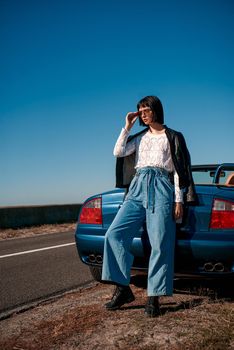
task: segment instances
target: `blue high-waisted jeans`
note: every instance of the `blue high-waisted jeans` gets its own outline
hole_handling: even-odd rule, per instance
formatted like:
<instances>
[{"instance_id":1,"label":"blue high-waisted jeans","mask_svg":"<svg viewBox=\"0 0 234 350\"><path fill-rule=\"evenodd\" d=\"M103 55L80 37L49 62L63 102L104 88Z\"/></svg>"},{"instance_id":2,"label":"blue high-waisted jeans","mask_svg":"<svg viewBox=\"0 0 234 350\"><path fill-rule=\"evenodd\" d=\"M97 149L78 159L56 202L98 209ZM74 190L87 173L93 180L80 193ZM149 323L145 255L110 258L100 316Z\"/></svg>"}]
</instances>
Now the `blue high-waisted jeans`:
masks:
<instances>
[{"instance_id":1,"label":"blue high-waisted jeans","mask_svg":"<svg viewBox=\"0 0 234 350\"><path fill-rule=\"evenodd\" d=\"M123 204L105 235L104 256L102 274L102 280L109 281L124 285L128 285L130 281L130 272L133 261L133 256L130 251L133 238L146 220L147 229L151 248L151 252L148 270L148 286L147 288L148 296L172 295L173 291L174 258L175 238L175 222L173 218L173 207L174 187L170 181L168 172L163 169L154 167L145 167L138 170L130 185L129 191Z\"/></svg>"}]
</instances>

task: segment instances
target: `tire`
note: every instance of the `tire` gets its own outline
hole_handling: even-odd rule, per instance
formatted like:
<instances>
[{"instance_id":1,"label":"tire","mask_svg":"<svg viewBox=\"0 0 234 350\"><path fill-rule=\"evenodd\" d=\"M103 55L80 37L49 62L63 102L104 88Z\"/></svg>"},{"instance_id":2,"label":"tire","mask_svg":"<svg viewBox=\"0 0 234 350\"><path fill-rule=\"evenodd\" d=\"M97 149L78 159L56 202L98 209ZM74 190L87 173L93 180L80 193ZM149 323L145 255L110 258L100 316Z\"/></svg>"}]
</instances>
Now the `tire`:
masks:
<instances>
[{"instance_id":1,"label":"tire","mask_svg":"<svg viewBox=\"0 0 234 350\"><path fill-rule=\"evenodd\" d=\"M101 267L97 267L89 266L90 271L93 277L97 282L101 282L102 271Z\"/></svg>"}]
</instances>

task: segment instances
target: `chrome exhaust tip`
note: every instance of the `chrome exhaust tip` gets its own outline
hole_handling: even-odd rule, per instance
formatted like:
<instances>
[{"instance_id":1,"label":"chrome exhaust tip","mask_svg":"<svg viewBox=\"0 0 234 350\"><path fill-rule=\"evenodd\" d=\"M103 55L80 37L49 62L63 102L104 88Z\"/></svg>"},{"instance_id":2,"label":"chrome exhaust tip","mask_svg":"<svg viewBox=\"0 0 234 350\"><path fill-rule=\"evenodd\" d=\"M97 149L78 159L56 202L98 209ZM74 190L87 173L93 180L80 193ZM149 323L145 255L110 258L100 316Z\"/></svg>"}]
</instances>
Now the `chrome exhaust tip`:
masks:
<instances>
[{"instance_id":1,"label":"chrome exhaust tip","mask_svg":"<svg viewBox=\"0 0 234 350\"><path fill-rule=\"evenodd\" d=\"M103 262L103 257L101 255L97 255L96 257L96 261L99 265L100 264Z\"/></svg>"},{"instance_id":2,"label":"chrome exhaust tip","mask_svg":"<svg viewBox=\"0 0 234 350\"><path fill-rule=\"evenodd\" d=\"M210 272L214 271L214 264L212 262L208 262L204 264L203 268L206 272Z\"/></svg>"},{"instance_id":3,"label":"chrome exhaust tip","mask_svg":"<svg viewBox=\"0 0 234 350\"><path fill-rule=\"evenodd\" d=\"M220 262L216 263L214 266L214 270L218 272L223 272L225 270L224 265Z\"/></svg>"},{"instance_id":4,"label":"chrome exhaust tip","mask_svg":"<svg viewBox=\"0 0 234 350\"><path fill-rule=\"evenodd\" d=\"M94 254L90 254L88 257L90 262L92 263L96 262L96 258Z\"/></svg>"}]
</instances>

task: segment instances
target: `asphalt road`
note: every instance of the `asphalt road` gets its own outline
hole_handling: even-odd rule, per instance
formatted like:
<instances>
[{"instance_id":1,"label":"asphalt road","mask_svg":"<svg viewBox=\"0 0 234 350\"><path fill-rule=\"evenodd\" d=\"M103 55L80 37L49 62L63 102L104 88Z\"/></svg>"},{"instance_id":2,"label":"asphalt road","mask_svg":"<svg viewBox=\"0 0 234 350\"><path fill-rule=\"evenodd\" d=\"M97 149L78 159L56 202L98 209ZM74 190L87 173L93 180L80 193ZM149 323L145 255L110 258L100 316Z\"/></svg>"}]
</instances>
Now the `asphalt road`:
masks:
<instances>
[{"instance_id":1,"label":"asphalt road","mask_svg":"<svg viewBox=\"0 0 234 350\"><path fill-rule=\"evenodd\" d=\"M75 245L74 232L67 232L65 233L60 233L44 235L33 237L8 240L0 242L0 314L4 313L24 305L51 297L76 288L92 281L93 279L87 266L80 262Z\"/></svg>"}]
</instances>

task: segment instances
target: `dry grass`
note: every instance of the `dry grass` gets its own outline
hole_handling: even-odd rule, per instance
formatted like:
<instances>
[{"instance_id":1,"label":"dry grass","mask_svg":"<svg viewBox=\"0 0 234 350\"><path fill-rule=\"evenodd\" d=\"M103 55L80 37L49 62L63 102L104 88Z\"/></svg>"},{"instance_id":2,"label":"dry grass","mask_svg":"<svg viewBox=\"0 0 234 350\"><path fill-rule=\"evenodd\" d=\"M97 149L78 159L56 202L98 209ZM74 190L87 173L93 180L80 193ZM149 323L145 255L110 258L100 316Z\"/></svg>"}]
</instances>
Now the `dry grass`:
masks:
<instances>
[{"instance_id":1,"label":"dry grass","mask_svg":"<svg viewBox=\"0 0 234 350\"><path fill-rule=\"evenodd\" d=\"M98 284L98 286L78 292L69 294L58 300L51 303L43 304L38 307L0 322L0 334L1 332L0 348L5 350L22 349L28 350L49 349L63 350L86 349L125 349L136 350L140 349L149 350L153 349L188 350L215 350L234 349L234 303L223 300L211 300L206 296L176 293L173 297L161 297L162 316L152 319L144 317L145 290L133 287L136 299L133 303L115 312L107 312L103 306L112 293L112 286Z\"/></svg>"},{"instance_id":2,"label":"dry grass","mask_svg":"<svg viewBox=\"0 0 234 350\"><path fill-rule=\"evenodd\" d=\"M37 235L47 233L45 234L54 233L71 231L75 231L76 225L76 223L66 223L62 224L51 224L36 226L14 229L8 228L10 229L0 229L0 240L25 237L31 237Z\"/></svg>"},{"instance_id":3,"label":"dry grass","mask_svg":"<svg viewBox=\"0 0 234 350\"><path fill-rule=\"evenodd\" d=\"M140 349L149 350L229 350L234 349L234 321L233 284L225 287L222 282L217 286L201 286L193 282L184 286L176 282L176 292L173 297L161 297L161 304L162 316L154 319L144 317L145 292L144 288L134 288L135 302L115 312L108 312L102 306L109 298L112 292L112 287L107 285L101 285L73 293L68 294L53 302L44 303L39 306L20 314L16 314L0 322L0 350L71 350L80 349L111 350L119 349L136 350ZM74 231L76 224L46 225L15 230L9 229L0 231L0 239L7 239L21 237L30 237L38 234L59 232Z\"/></svg>"}]
</instances>

